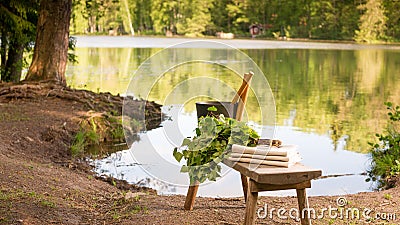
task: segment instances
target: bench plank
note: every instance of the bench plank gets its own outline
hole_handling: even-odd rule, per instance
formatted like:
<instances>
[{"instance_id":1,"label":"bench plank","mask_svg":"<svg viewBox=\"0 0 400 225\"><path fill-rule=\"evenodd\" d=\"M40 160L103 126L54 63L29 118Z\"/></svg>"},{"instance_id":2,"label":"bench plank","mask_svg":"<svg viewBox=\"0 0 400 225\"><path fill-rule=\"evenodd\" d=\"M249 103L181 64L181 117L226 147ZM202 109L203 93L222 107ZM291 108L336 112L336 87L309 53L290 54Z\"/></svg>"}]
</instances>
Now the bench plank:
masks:
<instances>
[{"instance_id":1,"label":"bench plank","mask_svg":"<svg viewBox=\"0 0 400 225\"><path fill-rule=\"evenodd\" d=\"M310 168L299 163L297 163L289 168L279 167L275 167L263 165L257 165L232 161L224 158L223 163L232 168L238 171L242 174L250 178L258 183L262 183L280 185L295 184L311 180L321 176L322 171L318 169Z\"/></svg>"},{"instance_id":2,"label":"bench plank","mask_svg":"<svg viewBox=\"0 0 400 225\"><path fill-rule=\"evenodd\" d=\"M311 188L311 183L310 181L306 181L301 183L295 184L289 184L283 185L269 184L259 183L255 182L251 187L250 191L253 192L274 191L277 190L300 189Z\"/></svg>"}]
</instances>

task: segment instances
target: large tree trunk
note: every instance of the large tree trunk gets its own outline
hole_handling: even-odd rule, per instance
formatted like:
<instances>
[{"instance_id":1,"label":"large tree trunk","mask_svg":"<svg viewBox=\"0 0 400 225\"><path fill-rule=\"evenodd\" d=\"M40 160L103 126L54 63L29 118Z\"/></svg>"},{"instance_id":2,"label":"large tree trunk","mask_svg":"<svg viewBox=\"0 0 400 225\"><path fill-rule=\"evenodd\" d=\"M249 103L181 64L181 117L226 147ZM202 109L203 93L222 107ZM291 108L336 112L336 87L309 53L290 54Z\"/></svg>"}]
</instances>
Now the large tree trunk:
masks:
<instances>
[{"instance_id":1,"label":"large tree trunk","mask_svg":"<svg viewBox=\"0 0 400 225\"><path fill-rule=\"evenodd\" d=\"M23 58L24 44L19 42L17 41L19 40L14 40L9 47L7 57L8 55L7 59L3 72L2 76L3 74L2 80L8 82L19 82L21 77L22 69Z\"/></svg>"},{"instance_id":2,"label":"large tree trunk","mask_svg":"<svg viewBox=\"0 0 400 225\"><path fill-rule=\"evenodd\" d=\"M69 27L72 3L72 0L41 0L40 3L39 17L37 27L36 40L34 50L33 59L27 75L26 80L52 80L61 84L66 85L65 76L65 72L68 56Z\"/></svg>"}]
</instances>

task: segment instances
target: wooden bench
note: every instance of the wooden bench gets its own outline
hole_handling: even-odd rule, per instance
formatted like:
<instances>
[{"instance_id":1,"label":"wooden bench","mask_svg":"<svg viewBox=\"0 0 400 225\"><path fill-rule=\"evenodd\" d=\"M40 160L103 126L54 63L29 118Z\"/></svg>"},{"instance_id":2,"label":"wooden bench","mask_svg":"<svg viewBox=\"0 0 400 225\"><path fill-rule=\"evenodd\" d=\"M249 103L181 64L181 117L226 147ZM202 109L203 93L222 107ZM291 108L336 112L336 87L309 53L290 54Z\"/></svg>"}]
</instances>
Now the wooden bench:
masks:
<instances>
[{"instance_id":1,"label":"wooden bench","mask_svg":"<svg viewBox=\"0 0 400 225\"><path fill-rule=\"evenodd\" d=\"M321 176L321 170L312 169L299 164L294 165L293 167L287 168L260 166L256 168L252 168L249 164L243 163L238 163L227 160L222 161L230 167L240 172L241 176L242 186L246 203L245 224L247 225L254 224L257 204L258 192L264 191L296 189L300 213L304 208L308 208L308 202L305 189L311 187L311 180ZM231 104L238 103L238 106L235 119L241 121L247 99L250 82L254 73L250 72L245 74L244 75L242 83ZM200 184L197 181L194 185L189 186L184 206L184 210L192 210L193 208L197 192ZM306 218L301 218L302 225L312 223L306 214Z\"/></svg>"},{"instance_id":2,"label":"wooden bench","mask_svg":"<svg viewBox=\"0 0 400 225\"><path fill-rule=\"evenodd\" d=\"M244 187L245 196L247 195L246 199L245 224L247 225L254 224L256 219L256 213L258 192L279 190L296 189L300 216L304 209L309 207L306 192L306 188L311 188L311 180L321 176L322 171L317 169L310 168L298 163L289 168L273 167L261 165L255 168L253 168L249 163L239 163L228 160L223 160L224 164L240 172L242 176L249 177L247 189L246 191ZM300 217L302 225L311 224L311 221L308 214L308 210L305 210L304 217Z\"/></svg>"}]
</instances>

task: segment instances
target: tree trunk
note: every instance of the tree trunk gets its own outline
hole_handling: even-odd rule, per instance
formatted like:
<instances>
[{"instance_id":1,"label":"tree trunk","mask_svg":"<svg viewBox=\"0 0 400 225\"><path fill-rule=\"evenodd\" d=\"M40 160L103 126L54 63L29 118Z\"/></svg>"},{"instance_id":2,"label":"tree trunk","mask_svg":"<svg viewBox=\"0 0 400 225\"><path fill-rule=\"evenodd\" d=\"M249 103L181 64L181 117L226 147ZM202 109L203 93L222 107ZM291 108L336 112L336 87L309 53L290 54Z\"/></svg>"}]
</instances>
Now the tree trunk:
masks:
<instances>
[{"instance_id":1,"label":"tree trunk","mask_svg":"<svg viewBox=\"0 0 400 225\"><path fill-rule=\"evenodd\" d=\"M128 1L126 0L124 0L125 9L127 13L128 20L129 26L131 33L132 37L133 36L135 35L132 23L131 16L129 9Z\"/></svg>"},{"instance_id":2,"label":"tree trunk","mask_svg":"<svg viewBox=\"0 0 400 225\"><path fill-rule=\"evenodd\" d=\"M66 86L65 73L68 56L69 28L72 3L72 0L41 0L40 3L39 17L37 27L36 40L34 50L33 59L27 75L26 80L51 80Z\"/></svg>"},{"instance_id":3,"label":"tree trunk","mask_svg":"<svg viewBox=\"0 0 400 225\"><path fill-rule=\"evenodd\" d=\"M1 79L0 80L5 80L5 70L6 66L7 52L7 39L6 32L4 31L1 32L1 38L0 55L1 60L0 71L0 75Z\"/></svg>"},{"instance_id":4,"label":"tree trunk","mask_svg":"<svg viewBox=\"0 0 400 225\"><path fill-rule=\"evenodd\" d=\"M3 75L3 81L10 82L19 82L21 77L23 58L24 44L17 41L12 41L10 46L9 47L7 57L8 55L7 60L4 68Z\"/></svg>"}]
</instances>

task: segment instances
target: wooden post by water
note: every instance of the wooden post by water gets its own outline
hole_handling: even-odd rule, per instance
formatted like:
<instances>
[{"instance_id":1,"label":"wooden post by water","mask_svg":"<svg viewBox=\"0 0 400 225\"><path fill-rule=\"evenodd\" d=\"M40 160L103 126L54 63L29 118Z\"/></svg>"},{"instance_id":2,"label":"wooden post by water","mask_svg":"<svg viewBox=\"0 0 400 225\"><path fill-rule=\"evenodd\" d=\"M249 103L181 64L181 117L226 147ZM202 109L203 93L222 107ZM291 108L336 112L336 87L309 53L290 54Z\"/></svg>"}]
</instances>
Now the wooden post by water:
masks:
<instances>
[{"instance_id":1,"label":"wooden post by water","mask_svg":"<svg viewBox=\"0 0 400 225\"><path fill-rule=\"evenodd\" d=\"M249 86L252 79L253 74L254 73L250 72L245 74L243 79L242 84L238 92L235 96L232 101L232 104L238 103L238 106L236 114L236 120L241 121L245 107L245 105L247 101ZM242 190L243 188L244 197L245 201L247 201L248 183L248 179L245 175L241 174Z\"/></svg>"},{"instance_id":2,"label":"wooden post by water","mask_svg":"<svg viewBox=\"0 0 400 225\"><path fill-rule=\"evenodd\" d=\"M199 186L199 182L196 181L196 183L190 186L189 187L186 198L184 206L185 211L186 210L193 210L193 208L195 200Z\"/></svg>"}]
</instances>

